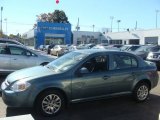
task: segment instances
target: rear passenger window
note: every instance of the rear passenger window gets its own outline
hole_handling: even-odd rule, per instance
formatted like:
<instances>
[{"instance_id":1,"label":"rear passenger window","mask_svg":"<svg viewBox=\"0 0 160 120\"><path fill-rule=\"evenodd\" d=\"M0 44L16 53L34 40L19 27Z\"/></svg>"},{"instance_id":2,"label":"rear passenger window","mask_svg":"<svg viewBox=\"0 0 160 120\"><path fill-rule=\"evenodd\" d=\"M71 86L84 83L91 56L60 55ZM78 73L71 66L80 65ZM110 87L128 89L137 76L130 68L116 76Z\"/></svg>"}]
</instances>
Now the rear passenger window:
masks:
<instances>
[{"instance_id":1,"label":"rear passenger window","mask_svg":"<svg viewBox=\"0 0 160 120\"><path fill-rule=\"evenodd\" d=\"M7 52L6 53L6 48L2 46L0 46L0 54L6 54Z\"/></svg>"},{"instance_id":2,"label":"rear passenger window","mask_svg":"<svg viewBox=\"0 0 160 120\"><path fill-rule=\"evenodd\" d=\"M133 56L121 55L114 55L113 62L113 69L122 69L129 68L138 67L138 64L136 58L132 57Z\"/></svg>"}]
</instances>

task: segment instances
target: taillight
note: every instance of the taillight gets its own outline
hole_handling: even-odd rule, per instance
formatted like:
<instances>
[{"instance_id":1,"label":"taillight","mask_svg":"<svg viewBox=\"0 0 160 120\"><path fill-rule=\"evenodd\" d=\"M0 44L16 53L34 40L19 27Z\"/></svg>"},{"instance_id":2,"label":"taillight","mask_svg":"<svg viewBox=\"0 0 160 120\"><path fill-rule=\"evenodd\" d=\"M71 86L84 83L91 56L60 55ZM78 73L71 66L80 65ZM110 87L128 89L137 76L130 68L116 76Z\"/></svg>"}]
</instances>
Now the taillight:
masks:
<instances>
[{"instance_id":1,"label":"taillight","mask_svg":"<svg viewBox=\"0 0 160 120\"><path fill-rule=\"evenodd\" d=\"M147 75L151 78L158 77L158 72L156 71L149 71L151 72L147 72Z\"/></svg>"}]
</instances>

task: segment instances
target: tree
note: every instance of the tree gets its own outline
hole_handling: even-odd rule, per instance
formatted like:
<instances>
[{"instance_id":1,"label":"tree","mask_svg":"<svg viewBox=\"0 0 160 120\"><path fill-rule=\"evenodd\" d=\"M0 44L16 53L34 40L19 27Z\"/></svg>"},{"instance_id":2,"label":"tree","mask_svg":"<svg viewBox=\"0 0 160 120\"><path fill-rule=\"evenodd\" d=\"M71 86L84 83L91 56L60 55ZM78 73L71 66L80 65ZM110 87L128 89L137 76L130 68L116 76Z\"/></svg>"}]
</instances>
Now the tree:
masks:
<instances>
[{"instance_id":1,"label":"tree","mask_svg":"<svg viewBox=\"0 0 160 120\"><path fill-rule=\"evenodd\" d=\"M37 15L37 21L44 22L59 23L69 23L68 18L65 13L64 11L60 10L56 10L52 13L47 13L49 14L44 13L39 15Z\"/></svg>"}]
</instances>

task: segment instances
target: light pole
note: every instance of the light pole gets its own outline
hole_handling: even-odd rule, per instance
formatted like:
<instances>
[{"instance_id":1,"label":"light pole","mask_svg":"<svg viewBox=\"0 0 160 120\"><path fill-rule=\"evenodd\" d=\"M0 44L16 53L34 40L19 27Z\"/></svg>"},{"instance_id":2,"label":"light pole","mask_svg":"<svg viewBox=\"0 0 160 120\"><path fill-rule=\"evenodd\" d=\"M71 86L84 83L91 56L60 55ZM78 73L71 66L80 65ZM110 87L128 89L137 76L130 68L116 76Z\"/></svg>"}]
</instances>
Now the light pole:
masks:
<instances>
[{"instance_id":1,"label":"light pole","mask_svg":"<svg viewBox=\"0 0 160 120\"><path fill-rule=\"evenodd\" d=\"M111 21L111 33L112 31L112 26L114 17L112 16L110 17Z\"/></svg>"},{"instance_id":2,"label":"light pole","mask_svg":"<svg viewBox=\"0 0 160 120\"><path fill-rule=\"evenodd\" d=\"M94 29L95 25L93 23L92 27L93 25L93 31L94 33Z\"/></svg>"},{"instance_id":3,"label":"light pole","mask_svg":"<svg viewBox=\"0 0 160 120\"><path fill-rule=\"evenodd\" d=\"M6 36L7 34L7 18L5 18L4 21L6 21Z\"/></svg>"},{"instance_id":4,"label":"light pole","mask_svg":"<svg viewBox=\"0 0 160 120\"><path fill-rule=\"evenodd\" d=\"M119 24L121 21L122 20L117 20L118 26L118 33L119 31Z\"/></svg>"},{"instance_id":5,"label":"light pole","mask_svg":"<svg viewBox=\"0 0 160 120\"><path fill-rule=\"evenodd\" d=\"M3 32L2 27L2 15L3 7L1 7L1 37Z\"/></svg>"},{"instance_id":6,"label":"light pole","mask_svg":"<svg viewBox=\"0 0 160 120\"><path fill-rule=\"evenodd\" d=\"M157 24L158 14L159 10L156 10L156 30L157 28Z\"/></svg>"}]
</instances>

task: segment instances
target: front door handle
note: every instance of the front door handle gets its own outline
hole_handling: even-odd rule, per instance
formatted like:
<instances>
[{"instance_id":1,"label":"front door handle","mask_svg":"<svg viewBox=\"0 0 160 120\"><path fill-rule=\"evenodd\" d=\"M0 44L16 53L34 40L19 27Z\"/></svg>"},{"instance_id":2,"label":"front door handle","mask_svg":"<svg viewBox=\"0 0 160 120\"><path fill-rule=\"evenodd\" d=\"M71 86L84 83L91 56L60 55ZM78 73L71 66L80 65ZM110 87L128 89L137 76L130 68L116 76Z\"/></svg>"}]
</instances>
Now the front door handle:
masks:
<instances>
[{"instance_id":1,"label":"front door handle","mask_svg":"<svg viewBox=\"0 0 160 120\"><path fill-rule=\"evenodd\" d=\"M104 76L103 79L106 80L110 78L110 76Z\"/></svg>"}]
</instances>

